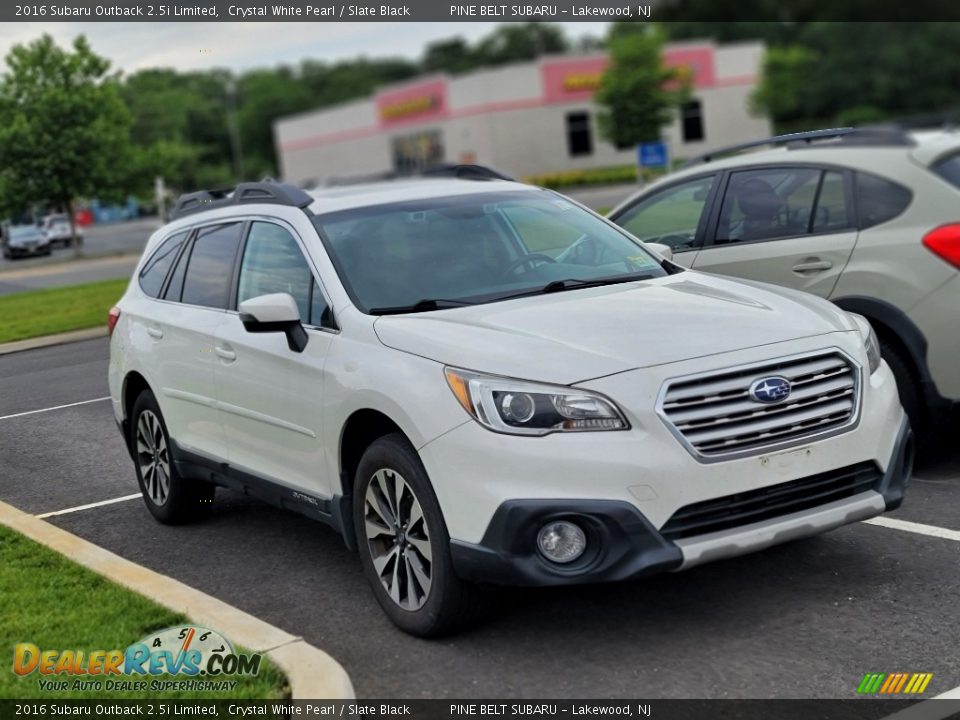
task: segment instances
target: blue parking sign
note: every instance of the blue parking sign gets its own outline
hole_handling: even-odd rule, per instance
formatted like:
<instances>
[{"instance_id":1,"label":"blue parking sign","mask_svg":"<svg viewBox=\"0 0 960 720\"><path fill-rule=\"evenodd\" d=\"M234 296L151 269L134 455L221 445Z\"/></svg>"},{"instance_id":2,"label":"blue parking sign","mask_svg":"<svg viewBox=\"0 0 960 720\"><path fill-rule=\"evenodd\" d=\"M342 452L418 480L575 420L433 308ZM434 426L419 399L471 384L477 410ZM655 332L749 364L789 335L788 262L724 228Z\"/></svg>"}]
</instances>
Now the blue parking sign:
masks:
<instances>
[{"instance_id":1,"label":"blue parking sign","mask_svg":"<svg viewBox=\"0 0 960 720\"><path fill-rule=\"evenodd\" d=\"M667 147L665 141L654 141L641 144L637 146L639 166L647 168L665 168L667 165Z\"/></svg>"}]
</instances>

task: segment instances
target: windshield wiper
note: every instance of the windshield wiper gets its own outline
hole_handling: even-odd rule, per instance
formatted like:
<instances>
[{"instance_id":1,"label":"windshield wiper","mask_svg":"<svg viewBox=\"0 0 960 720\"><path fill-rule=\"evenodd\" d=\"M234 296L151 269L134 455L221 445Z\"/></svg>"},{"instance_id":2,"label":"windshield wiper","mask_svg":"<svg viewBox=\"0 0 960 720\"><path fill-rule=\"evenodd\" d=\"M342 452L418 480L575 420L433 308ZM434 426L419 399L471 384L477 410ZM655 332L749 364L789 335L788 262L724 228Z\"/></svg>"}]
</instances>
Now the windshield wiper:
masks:
<instances>
[{"instance_id":1,"label":"windshield wiper","mask_svg":"<svg viewBox=\"0 0 960 720\"><path fill-rule=\"evenodd\" d=\"M552 293L575 289L594 287L652 279L655 275L644 273L635 273L594 279L585 279L571 278L552 281L539 288L505 296L510 298Z\"/></svg>"},{"instance_id":2,"label":"windshield wiper","mask_svg":"<svg viewBox=\"0 0 960 720\"><path fill-rule=\"evenodd\" d=\"M472 305L476 304L468 301L449 299L431 299L422 299L410 305L372 308L369 310L369 314L376 315L391 315L424 312Z\"/></svg>"}]
</instances>

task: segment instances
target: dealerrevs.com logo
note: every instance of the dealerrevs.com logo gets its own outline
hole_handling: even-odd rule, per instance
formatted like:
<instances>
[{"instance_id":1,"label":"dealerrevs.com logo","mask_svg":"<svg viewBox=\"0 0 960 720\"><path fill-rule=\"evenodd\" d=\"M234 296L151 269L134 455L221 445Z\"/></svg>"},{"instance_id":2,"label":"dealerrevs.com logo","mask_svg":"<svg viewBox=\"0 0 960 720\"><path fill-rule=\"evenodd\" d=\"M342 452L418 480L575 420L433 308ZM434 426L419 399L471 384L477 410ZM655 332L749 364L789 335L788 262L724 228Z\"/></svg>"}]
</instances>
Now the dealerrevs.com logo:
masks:
<instances>
[{"instance_id":1,"label":"dealerrevs.com logo","mask_svg":"<svg viewBox=\"0 0 960 720\"><path fill-rule=\"evenodd\" d=\"M175 626L153 633L124 649L103 650L49 649L27 642L15 644L12 669L16 675L23 677L37 674L40 690L53 692L71 690L123 690L130 691L199 690L220 691L231 690L237 683L228 676L255 675L259 672L262 655L236 652L230 642L216 631L197 626ZM172 676L177 679L157 679L158 676Z\"/></svg>"}]
</instances>

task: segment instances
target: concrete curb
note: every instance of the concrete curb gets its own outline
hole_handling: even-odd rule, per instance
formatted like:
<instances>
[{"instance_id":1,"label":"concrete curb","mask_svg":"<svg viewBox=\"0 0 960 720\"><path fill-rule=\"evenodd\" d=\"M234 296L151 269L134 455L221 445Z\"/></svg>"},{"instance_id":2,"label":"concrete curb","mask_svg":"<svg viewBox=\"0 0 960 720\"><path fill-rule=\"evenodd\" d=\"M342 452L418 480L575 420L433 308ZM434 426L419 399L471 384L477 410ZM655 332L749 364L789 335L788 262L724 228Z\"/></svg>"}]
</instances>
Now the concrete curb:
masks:
<instances>
[{"instance_id":1,"label":"concrete curb","mask_svg":"<svg viewBox=\"0 0 960 720\"><path fill-rule=\"evenodd\" d=\"M128 560L5 503L0 502L0 523L59 553L118 584L142 595L175 612L183 614L195 622L223 632L230 640L251 650L265 655L285 673L290 683L292 700L331 699L347 700L355 697L354 689L347 673L331 656L303 640L198 590Z\"/></svg>"},{"instance_id":2,"label":"concrete curb","mask_svg":"<svg viewBox=\"0 0 960 720\"><path fill-rule=\"evenodd\" d=\"M92 339L107 336L108 330L105 325L96 327L33 338L0 344L0 356L13 353Z\"/></svg>"}]
</instances>

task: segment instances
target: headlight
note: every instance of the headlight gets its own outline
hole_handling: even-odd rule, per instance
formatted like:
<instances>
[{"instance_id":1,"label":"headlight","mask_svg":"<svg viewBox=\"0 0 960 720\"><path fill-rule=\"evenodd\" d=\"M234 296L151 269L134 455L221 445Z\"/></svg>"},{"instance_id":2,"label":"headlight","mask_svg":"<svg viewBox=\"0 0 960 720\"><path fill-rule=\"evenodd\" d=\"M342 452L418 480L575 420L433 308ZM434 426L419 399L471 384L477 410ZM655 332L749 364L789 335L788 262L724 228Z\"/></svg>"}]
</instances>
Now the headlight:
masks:
<instances>
[{"instance_id":1,"label":"headlight","mask_svg":"<svg viewBox=\"0 0 960 720\"><path fill-rule=\"evenodd\" d=\"M880 345L874 329L867 319L861 315L854 313L848 313L857 324L863 341L868 361L869 373L871 375L880 367L881 359Z\"/></svg>"},{"instance_id":2,"label":"headlight","mask_svg":"<svg viewBox=\"0 0 960 720\"><path fill-rule=\"evenodd\" d=\"M478 374L446 367L445 373L448 384L458 401L473 418L490 430L503 433L540 436L555 432L595 431L628 429L629 425L617 407L601 395L564 386L553 386Z\"/></svg>"}]
</instances>

